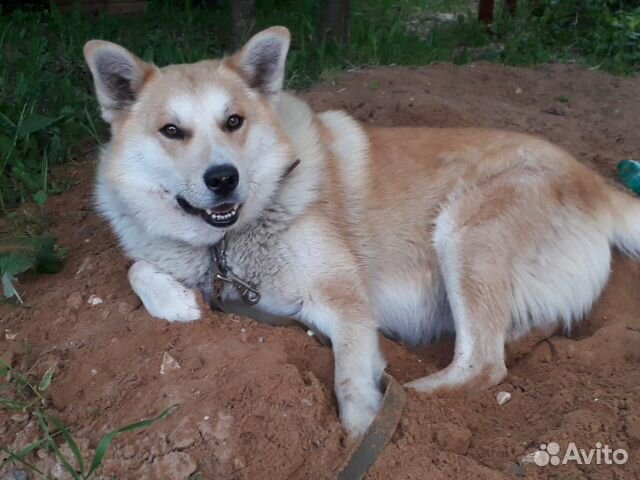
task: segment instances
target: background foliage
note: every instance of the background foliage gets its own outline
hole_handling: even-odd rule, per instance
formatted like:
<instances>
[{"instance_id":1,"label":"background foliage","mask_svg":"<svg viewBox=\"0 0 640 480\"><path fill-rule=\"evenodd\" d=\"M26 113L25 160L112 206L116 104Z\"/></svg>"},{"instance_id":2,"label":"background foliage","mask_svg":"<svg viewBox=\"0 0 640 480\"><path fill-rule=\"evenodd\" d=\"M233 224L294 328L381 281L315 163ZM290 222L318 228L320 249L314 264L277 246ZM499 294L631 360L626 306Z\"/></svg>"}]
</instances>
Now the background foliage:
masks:
<instances>
[{"instance_id":1,"label":"background foliage","mask_svg":"<svg viewBox=\"0 0 640 480\"><path fill-rule=\"evenodd\" d=\"M106 129L99 118L81 51L83 43L90 38L102 38L121 43L147 60L161 64L192 61L224 54L231 46L231 24L228 2L218 2L206 7L196 7L189 1L152 0L146 14L141 17L87 16L77 9L63 14L55 8L21 8L0 14L0 209L4 212L24 201L45 202L48 195L66 189L70 184L62 177L51 175L52 166L79 159L104 138ZM466 62L479 59L518 64L573 60L621 74L636 73L640 64L640 0L521 0L515 19L498 11L495 23L488 29L476 22L471 3L465 0L353 0L350 45L325 44L318 40L317 27L320 0L258 0L255 30L274 24L286 25L292 30L293 44L288 66L289 87L303 88L319 78L331 79L335 71L364 65L391 64L423 65L436 61ZM438 24L429 16L439 11L460 13L456 21Z\"/></svg>"}]
</instances>

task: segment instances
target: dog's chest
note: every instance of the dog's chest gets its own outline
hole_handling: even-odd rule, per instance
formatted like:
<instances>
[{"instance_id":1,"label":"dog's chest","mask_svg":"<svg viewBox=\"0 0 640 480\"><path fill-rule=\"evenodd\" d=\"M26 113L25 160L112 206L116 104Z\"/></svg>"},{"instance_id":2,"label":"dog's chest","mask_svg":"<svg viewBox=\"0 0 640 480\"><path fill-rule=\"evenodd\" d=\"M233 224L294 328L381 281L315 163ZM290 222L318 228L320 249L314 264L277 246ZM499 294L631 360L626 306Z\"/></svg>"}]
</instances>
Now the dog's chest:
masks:
<instances>
[{"instance_id":1,"label":"dog's chest","mask_svg":"<svg viewBox=\"0 0 640 480\"><path fill-rule=\"evenodd\" d=\"M300 310L301 296L297 288L293 288L292 275L286 253L286 248L277 236L264 233L260 235L246 233L242 236L230 237L215 248L212 256L214 264L213 285L213 294L223 310L250 315L263 320L265 315L280 317L293 317Z\"/></svg>"}]
</instances>

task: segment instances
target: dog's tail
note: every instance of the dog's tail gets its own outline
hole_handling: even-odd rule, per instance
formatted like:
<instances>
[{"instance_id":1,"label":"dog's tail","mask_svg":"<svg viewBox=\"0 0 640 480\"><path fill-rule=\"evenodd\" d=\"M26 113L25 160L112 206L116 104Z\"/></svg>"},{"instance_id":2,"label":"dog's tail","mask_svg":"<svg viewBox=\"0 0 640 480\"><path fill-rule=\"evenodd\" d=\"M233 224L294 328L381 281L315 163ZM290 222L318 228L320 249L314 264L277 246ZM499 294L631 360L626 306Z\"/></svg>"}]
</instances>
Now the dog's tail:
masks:
<instances>
[{"instance_id":1,"label":"dog's tail","mask_svg":"<svg viewBox=\"0 0 640 480\"><path fill-rule=\"evenodd\" d=\"M640 257L640 200L618 190L611 188L610 193L614 223L611 242L618 248L629 255Z\"/></svg>"}]
</instances>

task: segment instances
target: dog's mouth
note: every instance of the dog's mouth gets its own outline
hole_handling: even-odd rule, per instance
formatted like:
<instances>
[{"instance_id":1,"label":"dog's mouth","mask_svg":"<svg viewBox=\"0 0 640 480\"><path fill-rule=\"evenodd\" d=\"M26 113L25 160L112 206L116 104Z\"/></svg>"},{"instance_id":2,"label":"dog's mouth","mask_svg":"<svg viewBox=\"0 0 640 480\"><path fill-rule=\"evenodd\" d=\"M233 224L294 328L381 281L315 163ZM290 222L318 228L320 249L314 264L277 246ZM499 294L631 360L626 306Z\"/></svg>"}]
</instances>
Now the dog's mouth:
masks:
<instances>
[{"instance_id":1,"label":"dog's mouth","mask_svg":"<svg viewBox=\"0 0 640 480\"><path fill-rule=\"evenodd\" d=\"M220 204L210 209L200 209L190 204L187 200L180 196L175 198L184 211L192 215L198 215L206 222L212 226L222 228L232 226L238 219L240 210L242 205L228 202Z\"/></svg>"}]
</instances>

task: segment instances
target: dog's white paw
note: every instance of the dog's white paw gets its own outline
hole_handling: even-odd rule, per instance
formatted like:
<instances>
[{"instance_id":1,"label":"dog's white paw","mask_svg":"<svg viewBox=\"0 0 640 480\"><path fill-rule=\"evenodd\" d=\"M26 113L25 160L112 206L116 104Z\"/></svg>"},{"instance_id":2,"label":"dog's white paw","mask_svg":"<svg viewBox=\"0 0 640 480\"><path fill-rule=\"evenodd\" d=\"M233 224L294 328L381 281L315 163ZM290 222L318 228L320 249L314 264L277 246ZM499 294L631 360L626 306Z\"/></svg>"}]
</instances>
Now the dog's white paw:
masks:
<instances>
[{"instance_id":1,"label":"dog's white paw","mask_svg":"<svg viewBox=\"0 0 640 480\"><path fill-rule=\"evenodd\" d=\"M371 385L365 388L361 388L356 391L352 389L344 389L352 391L343 391L337 394L340 406L340 419L342 423L347 430L351 439L359 437L364 434L375 418L381 405L382 393L375 386Z\"/></svg>"},{"instance_id":2,"label":"dog's white paw","mask_svg":"<svg viewBox=\"0 0 640 480\"><path fill-rule=\"evenodd\" d=\"M167 274L160 271L150 263L143 261L137 261L130 269L128 275L131 286L135 293L139 296L147 311L153 317L170 321L188 322L200 319L201 315L195 293Z\"/></svg>"}]
</instances>

